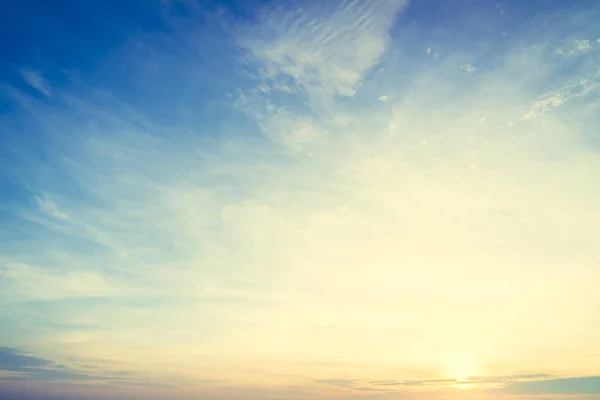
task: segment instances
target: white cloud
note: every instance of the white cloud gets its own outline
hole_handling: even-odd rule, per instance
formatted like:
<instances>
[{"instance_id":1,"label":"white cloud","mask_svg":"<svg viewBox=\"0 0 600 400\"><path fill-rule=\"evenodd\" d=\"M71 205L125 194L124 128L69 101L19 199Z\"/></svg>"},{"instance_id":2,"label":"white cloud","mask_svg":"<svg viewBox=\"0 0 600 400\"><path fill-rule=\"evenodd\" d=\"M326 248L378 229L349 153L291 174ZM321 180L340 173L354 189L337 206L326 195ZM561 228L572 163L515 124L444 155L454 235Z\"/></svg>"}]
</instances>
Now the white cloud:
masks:
<instances>
[{"instance_id":1,"label":"white cloud","mask_svg":"<svg viewBox=\"0 0 600 400\"><path fill-rule=\"evenodd\" d=\"M19 263L8 263L3 268L2 277L12 282L15 286L10 290L11 298L2 298L5 304L15 299L19 301L46 300L56 300L68 298L104 297L113 295L117 292L116 288L107 282L100 272L87 270L54 270L41 266L35 266Z\"/></svg>"},{"instance_id":2,"label":"white cloud","mask_svg":"<svg viewBox=\"0 0 600 400\"><path fill-rule=\"evenodd\" d=\"M320 3L295 11L275 9L263 15L263 20L257 31L245 34L240 41L250 54L262 63L262 73L265 78L276 78L283 75L292 78L298 86L312 97L331 96L353 96L361 81L363 74L377 63L384 50L388 37L388 31L394 21L396 14L407 2L402 0L341 1L339 5Z\"/></svg>"},{"instance_id":3,"label":"white cloud","mask_svg":"<svg viewBox=\"0 0 600 400\"><path fill-rule=\"evenodd\" d=\"M41 198L37 196L34 196L34 200L35 200L41 212L47 215L57 219L69 219L68 215L61 211L53 201L46 198L45 197Z\"/></svg>"},{"instance_id":4,"label":"white cloud","mask_svg":"<svg viewBox=\"0 0 600 400\"><path fill-rule=\"evenodd\" d=\"M560 106L572 99L584 96L598 87L596 82L582 80L574 84L565 85L562 87L545 94L541 96L539 100L535 102L531 109L525 114L518 119L520 120L530 120L550 111L555 108Z\"/></svg>"},{"instance_id":5,"label":"white cloud","mask_svg":"<svg viewBox=\"0 0 600 400\"><path fill-rule=\"evenodd\" d=\"M564 46L558 47L556 50L556 54L561 55L569 54L570 55L577 55L586 54L594 50L594 41L587 39L576 39L569 43Z\"/></svg>"},{"instance_id":6,"label":"white cloud","mask_svg":"<svg viewBox=\"0 0 600 400\"><path fill-rule=\"evenodd\" d=\"M580 52L587 52L591 50L592 49L590 40L575 40L573 44L573 49Z\"/></svg>"},{"instance_id":7,"label":"white cloud","mask_svg":"<svg viewBox=\"0 0 600 400\"><path fill-rule=\"evenodd\" d=\"M474 65L470 64L465 64L461 66L461 69L468 73L473 73L477 71L477 69Z\"/></svg>"},{"instance_id":8,"label":"white cloud","mask_svg":"<svg viewBox=\"0 0 600 400\"><path fill-rule=\"evenodd\" d=\"M262 15L260 24L240 32L239 42L246 52L249 60L258 68L262 81L258 86L262 92L283 87L290 89L287 79L293 82L291 92L304 97L302 101L307 103L311 113L335 123L340 117L331 114L335 97L353 97L360 86L365 73L375 66L383 53L389 36L388 32L397 14L407 2L403 0L365 0L361 1L342 1L338 3L315 3L296 10L273 8ZM313 124L307 116L302 123L296 115L293 125L301 125L300 129L290 128L293 132L282 133L270 125L259 122L266 136L278 142L287 143L291 149L300 148L302 144L316 140L315 131L307 127ZM272 103L266 103L267 114L257 115L260 120L280 118L281 113L290 112L286 107L277 106L277 117L270 115ZM254 96L250 96L253 104L259 100Z\"/></svg>"},{"instance_id":9,"label":"white cloud","mask_svg":"<svg viewBox=\"0 0 600 400\"><path fill-rule=\"evenodd\" d=\"M19 72L24 81L29 85L47 97L51 96L52 92L50 87L46 81L39 72L25 69L21 69Z\"/></svg>"}]
</instances>

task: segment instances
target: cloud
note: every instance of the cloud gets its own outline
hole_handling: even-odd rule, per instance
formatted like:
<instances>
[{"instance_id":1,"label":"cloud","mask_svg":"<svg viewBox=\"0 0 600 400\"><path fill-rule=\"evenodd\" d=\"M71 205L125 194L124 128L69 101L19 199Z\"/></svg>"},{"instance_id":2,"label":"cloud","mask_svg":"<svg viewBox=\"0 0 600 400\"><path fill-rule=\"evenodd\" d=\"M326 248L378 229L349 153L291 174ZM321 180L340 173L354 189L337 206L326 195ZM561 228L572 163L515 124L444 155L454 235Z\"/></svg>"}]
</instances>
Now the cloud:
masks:
<instances>
[{"instance_id":1,"label":"cloud","mask_svg":"<svg viewBox=\"0 0 600 400\"><path fill-rule=\"evenodd\" d=\"M18 349L9 347L0 347L0 371L8 374L0 377L0 381L34 381L51 382L56 381L67 382L90 381L121 385L169 387L168 385L147 381L134 376L131 371L102 371L94 367L95 373L87 373L41 358L36 357L27 352L22 351Z\"/></svg>"},{"instance_id":2,"label":"cloud","mask_svg":"<svg viewBox=\"0 0 600 400\"><path fill-rule=\"evenodd\" d=\"M41 198L37 196L34 196L34 200L35 200L40 210L45 214L51 217L58 219L68 219L68 216L59 210L54 202L50 200L45 198Z\"/></svg>"},{"instance_id":3,"label":"cloud","mask_svg":"<svg viewBox=\"0 0 600 400\"><path fill-rule=\"evenodd\" d=\"M20 372L29 367L42 367L50 365L50 361L34 357L11 347L2 347L0 350L0 368L7 370Z\"/></svg>"},{"instance_id":4,"label":"cloud","mask_svg":"<svg viewBox=\"0 0 600 400\"><path fill-rule=\"evenodd\" d=\"M529 120L535 118L541 114L551 111L552 109L560 106L569 101L586 95L597 88L597 82L582 80L581 81L561 87L543 95L541 97L533 106L529 112L519 118L519 120Z\"/></svg>"},{"instance_id":5,"label":"cloud","mask_svg":"<svg viewBox=\"0 0 600 400\"><path fill-rule=\"evenodd\" d=\"M176 41L138 38L137 45L106 65L119 65L150 53L158 55L144 73L127 75L140 86L115 83L99 70L93 80L52 92L52 101L18 92L28 105L14 115L26 140L14 140L11 149L23 158L0 159L3 177L15 190L3 198L0 250L0 319L2 343L39 349L53 362L30 376L54 380L97 375L71 366L67 372L55 368L69 358L85 364L94 359L107 371L135 371L147 381L184 386L203 378L201 389L226 399L232 392L213 382L225 381L238 388L309 386L317 398L325 391L369 387L391 390L449 387L468 375L481 386L546 377L514 374L516 367L562 377L565 370L592 374L598 358L588 350L597 347L598 257L596 238L600 235L597 134L599 77L593 64L555 55L565 23L584 27L596 22L597 12L568 14L551 28L533 21L512 32L501 44L482 34L463 50L447 43L465 35L449 26L443 39L425 36L428 24L393 24L404 3L387 1L348 2L269 7L254 25L219 34L218 55L248 75L222 75L207 66L202 30L172 28ZM490 376L486 368L499 359L509 359ZM422 51L429 46L442 54L435 62ZM458 68L467 61L479 68L475 75ZM242 48L234 51L226 38L233 37ZM11 357L34 357L14 350Z\"/></svg>"},{"instance_id":6,"label":"cloud","mask_svg":"<svg viewBox=\"0 0 600 400\"><path fill-rule=\"evenodd\" d=\"M52 94L52 90L47 82L39 72L25 69L21 69L19 72L24 81L30 86L47 97L50 97Z\"/></svg>"},{"instance_id":7,"label":"cloud","mask_svg":"<svg viewBox=\"0 0 600 400\"><path fill-rule=\"evenodd\" d=\"M317 383L333 386L340 387L350 387L354 385L354 384L358 382L357 380L339 379L327 379L325 380L318 380Z\"/></svg>"},{"instance_id":8,"label":"cloud","mask_svg":"<svg viewBox=\"0 0 600 400\"><path fill-rule=\"evenodd\" d=\"M12 292L13 299L26 300L52 300L68 298L97 297L109 296L117 291L116 282L111 282L98 272L84 269L78 270L72 269L68 271L49 271L43 267L17 263L2 266L3 278L15 282L20 282L19 287ZM41 287L46 289L40 291Z\"/></svg>"},{"instance_id":9,"label":"cloud","mask_svg":"<svg viewBox=\"0 0 600 400\"><path fill-rule=\"evenodd\" d=\"M454 379L435 379L413 380L378 380L370 381L369 383L375 386L446 386L467 385L475 385L496 384L511 385L517 382L538 380L552 378L552 376L544 373L540 373L538 374L508 375L506 376L478 376L468 377L465 381Z\"/></svg>"},{"instance_id":10,"label":"cloud","mask_svg":"<svg viewBox=\"0 0 600 400\"><path fill-rule=\"evenodd\" d=\"M268 80L283 77L290 77L300 90L305 92L309 97L318 96L353 96L365 72L376 64L379 57L383 54L388 37L388 33L396 14L407 2L402 0L389 0L379 1L368 0L364 1L342 1L337 4L326 5L322 3L307 4L294 10L277 8L262 15L262 21L257 27L257 31L244 32L244 36L240 38L240 44L248 50L248 54L254 62L258 62L262 77Z\"/></svg>"},{"instance_id":11,"label":"cloud","mask_svg":"<svg viewBox=\"0 0 600 400\"><path fill-rule=\"evenodd\" d=\"M576 40L573 45L574 48L578 51L586 52L592 49L590 40Z\"/></svg>"},{"instance_id":12,"label":"cloud","mask_svg":"<svg viewBox=\"0 0 600 400\"><path fill-rule=\"evenodd\" d=\"M454 379L431 379L429 380L413 380L405 381L391 380L371 381L370 383L377 386L411 386L434 385L444 385L455 384L458 382Z\"/></svg>"},{"instance_id":13,"label":"cloud","mask_svg":"<svg viewBox=\"0 0 600 400\"><path fill-rule=\"evenodd\" d=\"M542 373L536 374L525 374L519 375L497 376L469 377L469 381L472 381L478 383L498 383L496 382L512 383L518 381L529 381L546 379L553 378L553 376L548 374Z\"/></svg>"},{"instance_id":14,"label":"cloud","mask_svg":"<svg viewBox=\"0 0 600 400\"><path fill-rule=\"evenodd\" d=\"M295 9L276 7L261 15L259 24L243 30L239 35L238 43L245 51L248 61L259 77L258 89L244 96L240 102L241 108L256 118L266 136L296 151L304 148L306 144L322 139L329 124L338 124L340 120L331 115L334 99L340 97L353 97L360 86L365 75L378 61L384 52L390 29L398 12L408 3L404 0L360 1L341 1L337 3L308 3ZM308 104L308 109L291 106L298 100L293 100L282 106L280 101L257 96L257 92L264 94L272 91L291 94L305 99L299 102ZM315 117L320 119L318 125L314 122ZM253 106L248 106L248 98ZM260 110L255 106L261 104Z\"/></svg>"},{"instance_id":15,"label":"cloud","mask_svg":"<svg viewBox=\"0 0 600 400\"><path fill-rule=\"evenodd\" d=\"M465 64L461 66L461 69L468 73L472 73L477 72L477 68L473 65L471 64Z\"/></svg>"},{"instance_id":16,"label":"cloud","mask_svg":"<svg viewBox=\"0 0 600 400\"><path fill-rule=\"evenodd\" d=\"M529 395L541 395L545 394L562 395L596 394L600 394L600 376L594 376L590 377L580 377L556 379L550 379L537 381L513 383L500 390L501 392L506 394Z\"/></svg>"}]
</instances>

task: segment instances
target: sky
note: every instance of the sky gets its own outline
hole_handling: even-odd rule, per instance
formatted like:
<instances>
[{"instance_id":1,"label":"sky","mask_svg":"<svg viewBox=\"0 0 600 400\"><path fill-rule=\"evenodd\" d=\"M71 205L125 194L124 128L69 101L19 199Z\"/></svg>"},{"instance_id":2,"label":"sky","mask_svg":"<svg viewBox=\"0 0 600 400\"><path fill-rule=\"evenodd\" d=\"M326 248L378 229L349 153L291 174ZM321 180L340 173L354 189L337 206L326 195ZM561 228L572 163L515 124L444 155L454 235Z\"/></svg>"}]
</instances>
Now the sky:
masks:
<instances>
[{"instance_id":1,"label":"sky","mask_svg":"<svg viewBox=\"0 0 600 400\"><path fill-rule=\"evenodd\" d=\"M273 400L304 399L381 400L483 399L600 400L600 24L600 0L327 0L143 0L122 2L61 0L7 0L0 7L0 145L0 398L5 399L130 399Z\"/></svg>"}]
</instances>

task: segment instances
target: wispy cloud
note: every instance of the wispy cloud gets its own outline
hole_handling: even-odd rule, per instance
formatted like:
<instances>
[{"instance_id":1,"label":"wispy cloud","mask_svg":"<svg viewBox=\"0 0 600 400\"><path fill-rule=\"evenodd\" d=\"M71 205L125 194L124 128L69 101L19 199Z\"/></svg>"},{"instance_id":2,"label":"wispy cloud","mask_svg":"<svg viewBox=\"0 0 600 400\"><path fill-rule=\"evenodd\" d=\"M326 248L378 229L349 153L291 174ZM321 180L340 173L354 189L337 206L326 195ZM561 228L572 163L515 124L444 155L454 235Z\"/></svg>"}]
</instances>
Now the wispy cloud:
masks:
<instances>
[{"instance_id":1,"label":"wispy cloud","mask_svg":"<svg viewBox=\"0 0 600 400\"><path fill-rule=\"evenodd\" d=\"M519 118L519 120L530 120L542 114L550 111L554 108L562 105L566 102L579 97L584 96L597 88L597 82L595 78L593 81L581 80L575 83L568 84L542 95L539 100L536 101L531 109L526 114Z\"/></svg>"},{"instance_id":2,"label":"wispy cloud","mask_svg":"<svg viewBox=\"0 0 600 400\"><path fill-rule=\"evenodd\" d=\"M479 385L486 384L495 384L500 383L505 385L514 383L514 382L538 380L552 378L551 375L540 373L542 374L527 374L519 375L497 376L480 376L468 377L464 380L450 379L436 379L414 380L381 380L368 382L371 384L377 386L453 386L463 384L475 384Z\"/></svg>"},{"instance_id":3,"label":"wispy cloud","mask_svg":"<svg viewBox=\"0 0 600 400\"><path fill-rule=\"evenodd\" d=\"M264 14L257 30L252 29L241 38L241 45L247 49L252 61L259 63L258 68L262 78L266 80L291 78L297 89L310 97L353 96L361 82L365 72L374 66L384 51L389 35L389 30L395 19L396 13L408 2L404 0L387 0L379 1L368 0L364 1L342 1L329 4L315 2L293 10L281 8L276 8Z\"/></svg>"},{"instance_id":4,"label":"wispy cloud","mask_svg":"<svg viewBox=\"0 0 600 400\"><path fill-rule=\"evenodd\" d=\"M564 395L600 394L600 376L594 376L590 377L582 377L558 379L552 379L540 381L524 382L514 383L500 390L504 393L524 395L541 395L545 394Z\"/></svg>"},{"instance_id":5,"label":"wispy cloud","mask_svg":"<svg viewBox=\"0 0 600 400\"><path fill-rule=\"evenodd\" d=\"M117 371L113 372L96 370L91 373L84 371L79 371L73 368L58 364L48 360L36 357L26 352L10 347L0 347L0 371L8 374L0 377L0 381L40 381L44 382L59 381L67 382L80 381L93 381L102 383L125 384L143 386L154 386L157 384L149 381L145 382L142 379L137 379L133 376L126 376L132 373L124 371Z\"/></svg>"},{"instance_id":6,"label":"wispy cloud","mask_svg":"<svg viewBox=\"0 0 600 400\"><path fill-rule=\"evenodd\" d=\"M52 91L50 86L40 73L36 71L25 69L20 69L19 72L24 81L30 86L39 92L48 97L52 95Z\"/></svg>"},{"instance_id":7,"label":"wispy cloud","mask_svg":"<svg viewBox=\"0 0 600 400\"><path fill-rule=\"evenodd\" d=\"M462 70L468 73L472 73L477 72L477 68L474 65L470 64L465 64L461 66L461 68Z\"/></svg>"},{"instance_id":8,"label":"wispy cloud","mask_svg":"<svg viewBox=\"0 0 600 400\"><path fill-rule=\"evenodd\" d=\"M380 1L366 0L362 1L343 1L330 3L314 2L292 10L280 7L271 9L262 15L260 23L242 31L239 40L248 60L258 77L257 89L250 92L241 104L243 109L254 115L267 136L293 150L301 150L304 144L322 140L329 125L343 124L344 119L332 114L335 98L354 96L364 77L377 63L384 51L389 37L389 31L398 12L407 4L407 0L386 0ZM282 104L279 98L286 93L300 97ZM280 94L276 97L265 98L264 93ZM304 103L308 108L300 107Z\"/></svg>"},{"instance_id":9,"label":"wispy cloud","mask_svg":"<svg viewBox=\"0 0 600 400\"><path fill-rule=\"evenodd\" d=\"M359 382L358 380L340 379L327 379L325 380L318 380L317 383L333 386L342 387L350 387Z\"/></svg>"},{"instance_id":10,"label":"wispy cloud","mask_svg":"<svg viewBox=\"0 0 600 400\"><path fill-rule=\"evenodd\" d=\"M108 370L134 371L145 379L192 387L197 380L210 398L242 398L246 387L279 399L287 387L288 398L333 393L380 396L382 392L453 386L468 376L480 386L514 383L515 391L528 380L591 374L597 363L598 307L600 303L597 242L600 232L597 134L599 77L592 50L583 58L556 55L565 23L591 27L599 13L571 11L550 28L535 21L521 29L518 42L502 41L501 56L494 49L506 26L499 26L493 40L484 35L466 50L454 50L441 40L423 39L426 28L393 24L405 5L402 1L342 1L278 5L264 10L254 23L229 32L214 47L247 74L225 95L218 84L197 76L219 76L207 66L193 22L172 33L184 50L151 43L154 64L145 71L139 97L106 83L101 90L89 82L52 92L51 100L21 93L20 132L35 132L35 140L14 141L14 153L28 156L10 161L10 191L0 226L0 303L1 342L20 348L34 348L42 361L64 366L69 358L87 364L95 358ZM11 350L13 360L24 362L34 356ZM492 373L487 369L499 359L509 359ZM540 375L516 375L516 366ZM191 109L185 125L176 117Z\"/></svg>"}]
</instances>

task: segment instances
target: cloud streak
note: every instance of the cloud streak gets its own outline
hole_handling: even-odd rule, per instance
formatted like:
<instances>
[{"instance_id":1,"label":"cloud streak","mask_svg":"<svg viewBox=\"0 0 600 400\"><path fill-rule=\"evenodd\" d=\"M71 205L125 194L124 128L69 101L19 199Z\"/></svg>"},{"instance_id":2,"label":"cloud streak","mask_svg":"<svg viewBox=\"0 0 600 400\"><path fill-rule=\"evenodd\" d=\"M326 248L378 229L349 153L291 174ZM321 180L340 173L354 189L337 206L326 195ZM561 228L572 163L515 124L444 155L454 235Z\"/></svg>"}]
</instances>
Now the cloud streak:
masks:
<instances>
[{"instance_id":1,"label":"cloud streak","mask_svg":"<svg viewBox=\"0 0 600 400\"><path fill-rule=\"evenodd\" d=\"M39 72L25 69L21 69L19 72L24 81L30 86L45 96L48 97L52 95L51 89L49 85Z\"/></svg>"},{"instance_id":2,"label":"cloud streak","mask_svg":"<svg viewBox=\"0 0 600 400\"><path fill-rule=\"evenodd\" d=\"M528 395L553 394L556 395L576 395L589 394L596 395L600 393L600 377L594 376L592 377L564 378L565 379L553 379L541 381L514 383L501 390L502 392L511 394Z\"/></svg>"},{"instance_id":3,"label":"cloud streak","mask_svg":"<svg viewBox=\"0 0 600 400\"><path fill-rule=\"evenodd\" d=\"M157 386L156 383L148 382L144 382L143 379L136 379L134 376L128 377L129 372L121 371L100 371L84 372L40 358L34 356L29 353L13 348L3 346L0 350L0 372L7 374L0 377L0 381L21 381L46 382L59 381L66 382L93 381L97 383L124 385L153 386ZM90 369L89 365L86 369Z\"/></svg>"}]
</instances>

